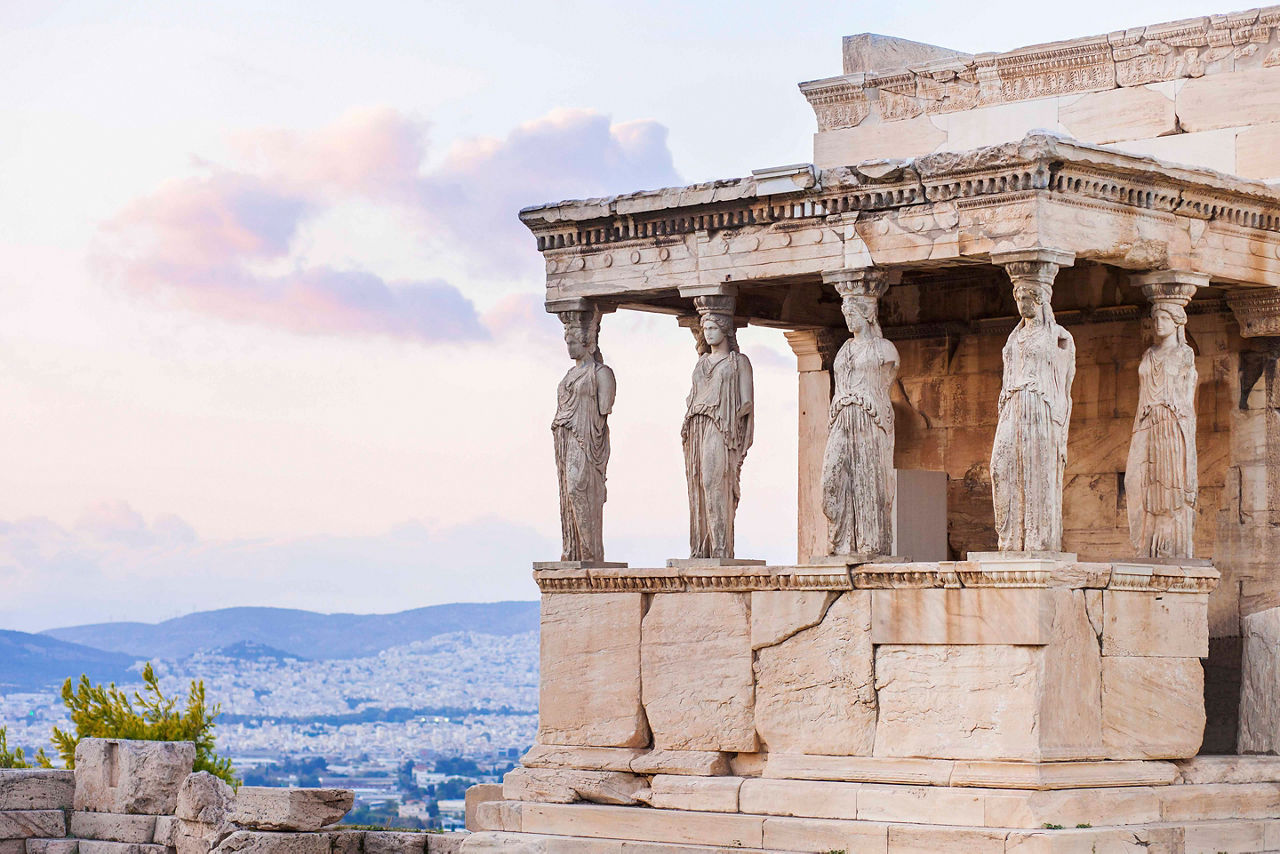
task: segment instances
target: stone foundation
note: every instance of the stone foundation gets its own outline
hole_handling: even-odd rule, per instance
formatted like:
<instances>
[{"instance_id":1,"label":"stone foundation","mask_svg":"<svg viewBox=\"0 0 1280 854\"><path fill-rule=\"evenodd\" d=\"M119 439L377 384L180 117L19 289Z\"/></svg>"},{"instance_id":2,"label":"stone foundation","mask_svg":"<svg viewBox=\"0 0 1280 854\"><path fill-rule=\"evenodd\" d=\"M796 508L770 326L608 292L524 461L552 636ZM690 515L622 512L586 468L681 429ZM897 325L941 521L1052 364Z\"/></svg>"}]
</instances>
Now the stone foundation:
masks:
<instances>
[{"instance_id":1,"label":"stone foundation","mask_svg":"<svg viewBox=\"0 0 1280 854\"><path fill-rule=\"evenodd\" d=\"M192 743L83 738L76 748L76 771L0 769L0 854L455 854L464 834L347 830L335 825L350 809L354 796L347 790L241 787L237 792L207 772L191 773L195 750Z\"/></svg>"},{"instance_id":2,"label":"stone foundation","mask_svg":"<svg viewBox=\"0 0 1280 854\"><path fill-rule=\"evenodd\" d=\"M561 570L534 573L544 595L543 645L575 646L571 659L542 659L544 702L556 704L559 743L542 736L501 788L478 801L464 848L602 852L634 848L634 844L819 852L1280 851L1280 760L1261 757L1196 757L1205 731L1203 658L1209 656L1208 597L1218 578L1213 567L984 555L976 560L827 566ZM645 722L651 738L641 745L630 725L610 744L591 723L596 697L571 705L548 695L548 687L572 681L608 694L609 719ZM594 634L563 620L566 613L611 630ZM599 635L599 650L581 641Z\"/></svg>"}]
</instances>

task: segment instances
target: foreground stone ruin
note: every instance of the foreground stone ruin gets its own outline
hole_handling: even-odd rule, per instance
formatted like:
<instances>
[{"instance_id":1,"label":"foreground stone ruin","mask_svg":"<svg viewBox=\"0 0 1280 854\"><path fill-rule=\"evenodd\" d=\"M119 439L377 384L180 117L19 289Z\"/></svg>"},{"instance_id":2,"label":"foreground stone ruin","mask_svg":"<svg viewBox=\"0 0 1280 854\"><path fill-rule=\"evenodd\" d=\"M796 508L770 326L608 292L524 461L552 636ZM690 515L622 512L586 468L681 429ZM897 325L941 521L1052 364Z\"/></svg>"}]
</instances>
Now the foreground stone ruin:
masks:
<instances>
[{"instance_id":1,"label":"foreground stone ruin","mask_svg":"<svg viewBox=\"0 0 1280 854\"><path fill-rule=\"evenodd\" d=\"M564 535L562 559L533 565L542 596L540 727L536 744L500 787L474 788L466 851L629 852L739 848L813 852L1280 852L1280 425L1280 191L1265 182L1280 180L1280 6L978 56L871 34L846 38L844 75L800 85L818 120L813 163L756 170L752 177L527 208L520 213L546 263L546 307L563 320L572 367L560 386L554 432ZM666 314L694 335L693 373L681 435L690 502L690 552L655 568L631 568L606 551L608 418L626 384L600 357L609 315L621 309ZM734 519L752 440L755 414L773 403L758 396L736 330L749 324L783 331L798 360L797 562L779 567L735 556Z\"/></svg>"},{"instance_id":2,"label":"foreground stone ruin","mask_svg":"<svg viewBox=\"0 0 1280 854\"><path fill-rule=\"evenodd\" d=\"M334 827L352 807L353 794L347 790L241 787L237 791L207 772L191 773L196 750L192 743L83 739L77 746L75 771L0 769L0 854L369 854L454 854L463 834L445 834L351 830Z\"/></svg>"}]
</instances>

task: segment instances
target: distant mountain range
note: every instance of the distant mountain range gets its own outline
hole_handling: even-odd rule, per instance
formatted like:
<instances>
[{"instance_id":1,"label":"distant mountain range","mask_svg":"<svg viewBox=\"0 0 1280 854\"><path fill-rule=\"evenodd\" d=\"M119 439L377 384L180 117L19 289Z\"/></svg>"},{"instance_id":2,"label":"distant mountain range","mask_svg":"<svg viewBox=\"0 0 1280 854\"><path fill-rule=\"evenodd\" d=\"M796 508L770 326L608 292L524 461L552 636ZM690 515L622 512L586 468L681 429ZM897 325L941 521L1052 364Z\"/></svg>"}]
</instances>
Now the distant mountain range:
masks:
<instances>
[{"instance_id":1,"label":"distant mountain range","mask_svg":"<svg viewBox=\"0 0 1280 854\"><path fill-rule=\"evenodd\" d=\"M88 674L95 683L134 681L138 678L137 673L130 673L128 669L136 660L132 655L106 651L37 634L0 630L0 691L41 689L60 685L68 677L77 678L82 674Z\"/></svg>"},{"instance_id":2,"label":"distant mountain range","mask_svg":"<svg viewBox=\"0 0 1280 854\"><path fill-rule=\"evenodd\" d=\"M495 603L452 603L381 615L323 614L300 610L257 607L241 607L194 613L159 623L116 622L51 629L37 636L89 647L100 655L114 654L117 661L154 658L182 659L196 652L219 650L236 658L285 655L314 660L354 658L375 654L381 650L461 630L506 637L539 629L539 602L499 602ZM0 683L3 679L4 647L0 647Z\"/></svg>"}]
</instances>

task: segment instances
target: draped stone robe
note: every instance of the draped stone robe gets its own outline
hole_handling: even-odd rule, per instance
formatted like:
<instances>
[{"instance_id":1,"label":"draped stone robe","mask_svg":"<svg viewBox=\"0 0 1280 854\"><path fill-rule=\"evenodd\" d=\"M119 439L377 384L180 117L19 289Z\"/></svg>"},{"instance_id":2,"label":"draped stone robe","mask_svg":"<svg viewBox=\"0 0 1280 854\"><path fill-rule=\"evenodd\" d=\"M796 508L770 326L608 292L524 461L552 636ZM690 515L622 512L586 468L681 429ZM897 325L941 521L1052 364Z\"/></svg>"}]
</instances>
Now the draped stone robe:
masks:
<instances>
[{"instance_id":1,"label":"draped stone robe","mask_svg":"<svg viewBox=\"0 0 1280 854\"><path fill-rule=\"evenodd\" d=\"M602 514L606 497L606 469L610 453L609 430L606 416L600 413L599 394L599 374L612 371L607 366L589 359L582 365L576 365L568 371L558 386L558 407L552 424L558 473L563 546L562 559L577 561L603 561Z\"/></svg>"},{"instance_id":2,"label":"draped stone robe","mask_svg":"<svg viewBox=\"0 0 1280 854\"><path fill-rule=\"evenodd\" d=\"M1011 333L1003 350L1003 383L999 403L999 415L991 461L995 518L1000 551L1060 551L1062 546L1062 490L1072 403L1070 393L1075 371L1075 345L1071 334L1053 321L1031 325L1023 321Z\"/></svg>"},{"instance_id":3,"label":"draped stone robe","mask_svg":"<svg viewBox=\"0 0 1280 854\"><path fill-rule=\"evenodd\" d=\"M748 358L739 352L733 351L722 357L710 352L700 356L695 366L681 434L683 443L690 510L690 557L734 557L734 519L740 495L740 474L742 465L753 438L754 415L737 416L743 402L741 386L743 369L749 370Z\"/></svg>"},{"instance_id":4,"label":"draped stone robe","mask_svg":"<svg viewBox=\"0 0 1280 854\"><path fill-rule=\"evenodd\" d=\"M894 417L889 390L897 374L898 352L892 343L881 337L863 334L847 340L842 346L833 363L834 389L822 475L824 512L828 520L828 553L833 555L854 554L889 554L892 549L892 525L895 488L893 465L894 443Z\"/></svg>"},{"instance_id":5,"label":"draped stone robe","mask_svg":"<svg viewBox=\"0 0 1280 854\"><path fill-rule=\"evenodd\" d=\"M1152 347L1145 352L1139 367L1139 400L1125 474L1125 487L1131 539L1138 557L1191 557L1198 478L1195 397L1198 380L1193 349L1184 343L1166 353Z\"/></svg>"}]
</instances>

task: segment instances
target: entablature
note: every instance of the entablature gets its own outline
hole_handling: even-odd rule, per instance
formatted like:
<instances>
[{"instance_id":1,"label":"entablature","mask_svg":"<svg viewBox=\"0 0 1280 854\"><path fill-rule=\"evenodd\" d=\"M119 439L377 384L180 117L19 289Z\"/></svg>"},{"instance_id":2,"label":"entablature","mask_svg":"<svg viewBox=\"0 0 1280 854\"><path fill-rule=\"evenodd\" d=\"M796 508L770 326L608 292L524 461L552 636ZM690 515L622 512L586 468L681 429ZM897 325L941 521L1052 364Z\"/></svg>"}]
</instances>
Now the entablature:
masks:
<instances>
[{"instance_id":1,"label":"entablature","mask_svg":"<svg viewBox=\"0 0 1280 854\"><path fill-rule=\"evenodd\" d=\"M907 161L876 161L818 172L811 188L763 193L754 177L524 209L520 216L536 237L547 267L547 299L590 298L619 305L678 311L677 303L662 304L683 286L735 283L747 294L753 288L816 280L824 273L842 269L881 266L909 269L988 264L992 253L1047 246L1073 252L1078 259L1139 271L1177 269L1207 274L1217 286L1271 286L1280 281L1280 192L1262 183L1099 148L1047 134L1030 134L1021 141L964 152L934 154Z\"/></svg>"}]
</instances>

